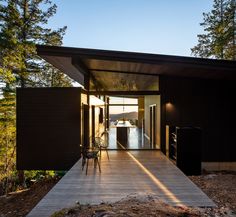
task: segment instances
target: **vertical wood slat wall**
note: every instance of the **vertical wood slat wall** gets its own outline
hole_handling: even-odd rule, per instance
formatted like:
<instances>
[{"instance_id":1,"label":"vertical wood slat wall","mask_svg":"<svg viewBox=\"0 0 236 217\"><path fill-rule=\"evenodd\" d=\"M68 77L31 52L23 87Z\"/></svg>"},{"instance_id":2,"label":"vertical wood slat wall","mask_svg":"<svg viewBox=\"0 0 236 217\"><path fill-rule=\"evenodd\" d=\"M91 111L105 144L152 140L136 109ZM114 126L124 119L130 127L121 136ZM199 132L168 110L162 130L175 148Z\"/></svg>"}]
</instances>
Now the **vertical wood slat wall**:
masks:
<instances>
[{"instance_id":1,"label":"vertical wood slat wall","mask_svg":"<svg viewBox=\"0 0 236 217\"><path fill-rule=\"evenodd\" d=\"M236 109L236 105L234 101L236 90L235 82L230 80L226 81L207 79L187 78L167 76L162 76L160 80L162 110L161 115L161 124L162 128L161 143L161 149L165 154L165 135L165 129L166 125L183 127L188 126L199 127L202 129L203 143L202 147L199 146L202 152L202 161L207 162L227 162L236 161L235 129L236 117L235 113Z\"/></svg>"},{"instance_id":2,"label":"vertical wood slat wall","mask_svg":"<svg viewBox=\"0 0 236 217\"><path fill-rule=\"evenodd\" d=\"M80 131L81 119L81 88L33 88L17 89L17 169L26 170L51 170L68 170L80 157L80 151L81 135Z\"/></svg>"}]
</instances>

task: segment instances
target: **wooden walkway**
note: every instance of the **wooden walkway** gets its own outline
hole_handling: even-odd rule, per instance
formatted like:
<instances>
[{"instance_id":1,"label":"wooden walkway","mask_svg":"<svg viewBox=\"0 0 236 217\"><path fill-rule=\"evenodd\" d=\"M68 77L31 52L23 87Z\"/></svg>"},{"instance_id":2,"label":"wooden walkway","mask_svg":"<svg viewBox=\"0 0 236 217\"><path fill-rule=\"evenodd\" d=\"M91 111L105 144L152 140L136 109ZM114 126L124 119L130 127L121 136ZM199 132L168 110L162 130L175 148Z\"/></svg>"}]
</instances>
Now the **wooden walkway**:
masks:
<instances>
[{"instance_id":1,"label":"wooden walkway","mask_svg":"<svg viewBox=\"0 0 236 217\"><path fill-rule=\"evenodd\" d=\"M66 207L73 206L77 201L83 204L89 203L92 204L98 204L102 202L114 202L134 193L145 195L149 194L159 198L168 203L177 206L184 205L188 206L209 207L216 205L172 163L159 151L109 151L110 161L108 161L105 151L102 155L101 162L102 173L99 173L98 168L94 169L92 161L91 160L88 170L88 174L86 177L85 170L81 172L81 161L78 161L72 168L37 205L28 215L28 217L47 217L54 212Z\"/></svg>"}]
</instances>

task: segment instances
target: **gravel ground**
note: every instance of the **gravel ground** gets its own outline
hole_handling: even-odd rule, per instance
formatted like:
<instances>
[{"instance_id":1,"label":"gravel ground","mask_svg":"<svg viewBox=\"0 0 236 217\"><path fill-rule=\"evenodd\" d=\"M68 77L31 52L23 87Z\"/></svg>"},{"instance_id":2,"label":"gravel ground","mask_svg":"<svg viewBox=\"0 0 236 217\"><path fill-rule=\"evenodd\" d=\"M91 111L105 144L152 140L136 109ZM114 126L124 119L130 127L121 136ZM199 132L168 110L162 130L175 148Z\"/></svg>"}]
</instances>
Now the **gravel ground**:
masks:
<instances>
[{"instance_id":1,"label":"gravel ground","mask_svg":"<svg viewBox=\"0 0 236 217\"><path fill-rule=\"evenodd\" d=\"M236 172L222 172L220 173L214 173L198 176L190 176L189 178L200 188L213 200L218 207L214 209L206 208L205 211L206 215L204 216L224 216L231 217L236 216Z\"/></svg>"}]
</instances>

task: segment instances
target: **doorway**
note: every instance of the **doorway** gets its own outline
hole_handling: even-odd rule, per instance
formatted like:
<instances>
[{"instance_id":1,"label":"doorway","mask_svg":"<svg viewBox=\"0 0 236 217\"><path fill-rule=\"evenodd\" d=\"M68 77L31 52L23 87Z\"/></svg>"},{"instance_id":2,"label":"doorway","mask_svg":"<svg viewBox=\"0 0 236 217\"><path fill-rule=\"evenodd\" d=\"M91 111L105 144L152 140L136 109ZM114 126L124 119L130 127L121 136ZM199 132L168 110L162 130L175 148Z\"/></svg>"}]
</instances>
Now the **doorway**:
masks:
<instances>
[{"instance_id":1,"label":"doorway","mask_svg":"<svg viewBox=\"0 0 236 217\"><path fill-rule=\"evenodd\" d=\"M100 109L98 113L96 112L97 104L95 106L95 99L90 100L90 135L92 139L96 135L100 136L102 133L105 129L108 137L109 149L126 149L130 150L153 149L160 149L160 105L161 107L160 99L160 95L142 95L138 94L126 95L118 95L114 94L108 95L104 95L104 98L102 100L94 96L89 96L95 98L100 102L99 106ZM119 127L126 127L125 134L125 139L124 145L118 135L116 131L121 129ZM100 107L104 108L103 112ZM102 102L104 105L100 105ZM99 113L99 119L97 114Z\"/></svg>"}]
</instances>

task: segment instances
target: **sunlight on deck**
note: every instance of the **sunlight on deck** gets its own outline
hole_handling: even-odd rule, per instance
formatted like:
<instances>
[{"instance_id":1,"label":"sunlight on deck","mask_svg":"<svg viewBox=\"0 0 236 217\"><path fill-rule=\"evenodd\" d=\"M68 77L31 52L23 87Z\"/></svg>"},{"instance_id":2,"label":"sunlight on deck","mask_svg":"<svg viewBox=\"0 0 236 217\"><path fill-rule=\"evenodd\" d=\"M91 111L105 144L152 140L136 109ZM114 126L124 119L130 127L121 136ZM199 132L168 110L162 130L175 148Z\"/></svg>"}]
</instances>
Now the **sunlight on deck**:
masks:
<instances>
[{"instance_id":1,"label":"sunlight on deck","mask_svg":"<svg viewBox=\"0 0 236 217\"><path fill-rule=\"evenodd\" d=\"M136 158L128 151L125 152L134 160L134 161L150 178L163 192L167 197L169 197L172 202L179 204L179 206L185 206L164 184L156 177ZM126 150L126 148L121 144L117 141L117 143L121 146L123 150Z\"/></svg>"},{"instance_id":2,"label":"sunlight on deck","mask_svg":"<svg viewBox=\"0 0 236 217\"><path fill-rule=\"evenodd\" d=\"M167 196L172 200L172 202L180 204L178 205L180 206L184 206L180 200L160 181L158 179L138 160L130 153L128 152L126 152L137 164L152 180L163 192Z\"/></svg>"}]
</instances>

